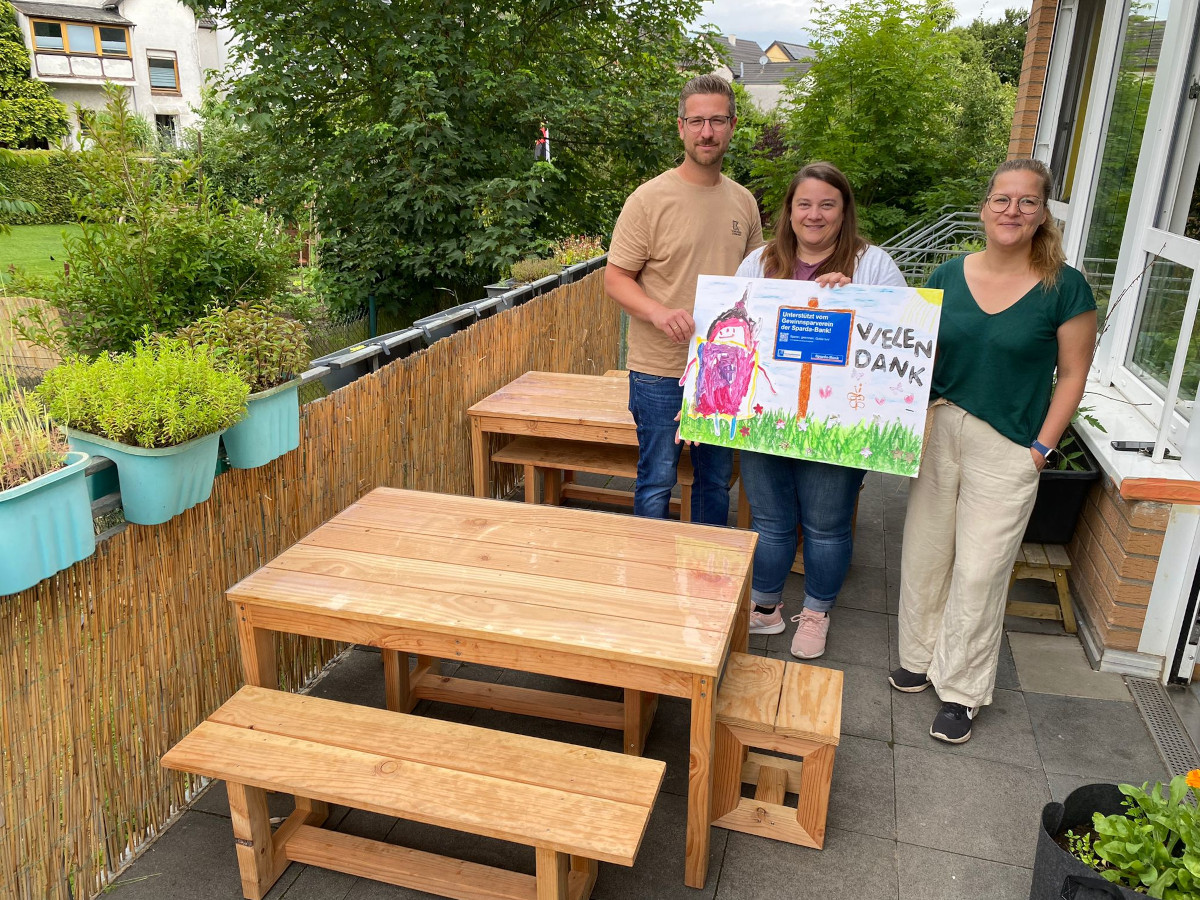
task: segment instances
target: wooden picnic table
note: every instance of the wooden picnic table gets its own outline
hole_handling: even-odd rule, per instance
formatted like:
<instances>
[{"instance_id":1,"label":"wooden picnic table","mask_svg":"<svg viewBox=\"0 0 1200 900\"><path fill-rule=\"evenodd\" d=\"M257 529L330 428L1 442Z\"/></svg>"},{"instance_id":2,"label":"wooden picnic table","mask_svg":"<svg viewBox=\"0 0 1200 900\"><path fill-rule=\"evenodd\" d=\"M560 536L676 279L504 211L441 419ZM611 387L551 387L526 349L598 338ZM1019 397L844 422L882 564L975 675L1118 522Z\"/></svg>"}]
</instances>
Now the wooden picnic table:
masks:
<instances>
[{"instance_id":1,"label":"wooden picnic table","mask_svg":"<svg viewBox=\"0 0 1200 900\"><path fill-rule=\"evenodd\" d=\"M628 380L622 375L595 376L533 371L524 374L469 408L471 438L473 493L477 497L490 497L490 471L487 434L527 435L589 442L638 446L636 428L628 406Z\"/></svg>"},{"instance_id":2,"label":"wooden picnic table","mask_svg":"<svg viewBox=\"0 0 1200 900\"><path fill-rule=\"evenodd\" d=\"M756 536L748 532L573 509L382 488L374 490L229 590L235 609L247 684L276 688L276 633L292 633L382 647L388 707L406 713L422 697L624 730L626 752L640 753L659 693L682 697L691 702L690 753L685 882L703 887L708 866L716 687L729 652L746 648L752 559ZM430 657L466 661L624 688L624 703L440 676ZM409 653L419 654L415 671L409 673Z\"/></svg>"}]
</instances>

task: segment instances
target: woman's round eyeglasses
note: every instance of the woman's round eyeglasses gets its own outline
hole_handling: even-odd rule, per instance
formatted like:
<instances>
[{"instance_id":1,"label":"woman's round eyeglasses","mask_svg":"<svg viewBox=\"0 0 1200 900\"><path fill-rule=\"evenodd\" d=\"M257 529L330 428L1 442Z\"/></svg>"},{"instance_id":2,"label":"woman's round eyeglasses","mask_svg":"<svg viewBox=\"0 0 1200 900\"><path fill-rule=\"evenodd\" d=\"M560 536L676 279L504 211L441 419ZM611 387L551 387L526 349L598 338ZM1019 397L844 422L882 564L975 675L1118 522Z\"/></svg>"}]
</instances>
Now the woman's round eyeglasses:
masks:
<instances>
[{"instance_id":1,"label":"woman's round eyeglasses","mask_svg":"<svg viewBox=\"0 0 1200 900\"><path fill-rule=\"evenodd\" d=\"M1043 206L1044 202L1041 198L1030 196L1016 198L1001 194L994 194L985 199L988 207L993 213L1002 213L1007 211L1015 198L1018 210L1021 214L1028 215L1036 214Z\"/></svg>"}]
</instances>

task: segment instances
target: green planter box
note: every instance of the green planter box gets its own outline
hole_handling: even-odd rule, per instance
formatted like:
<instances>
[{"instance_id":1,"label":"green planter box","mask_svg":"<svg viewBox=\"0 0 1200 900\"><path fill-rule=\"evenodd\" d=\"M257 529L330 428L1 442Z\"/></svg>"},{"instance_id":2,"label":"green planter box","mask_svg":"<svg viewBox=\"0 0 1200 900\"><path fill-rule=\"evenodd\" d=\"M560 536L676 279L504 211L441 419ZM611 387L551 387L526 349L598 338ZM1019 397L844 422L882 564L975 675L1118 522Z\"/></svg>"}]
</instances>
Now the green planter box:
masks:
<instances>
[{"instance_id":1,"label":"green planter box","mask_svg":"<svg viewBox=\"0 0 1200 900\"><path fill-rule=\"evenodd\" d=\"M96 548L90 502L84 474L88 456L85 452L71 452L66 466L17 487L0 492L0 595L13 594L33 586L43 579L93 554Z\"/></svg>"},{"instance_id":2,"label":"green planter box","mask_svg":"<svg viewBox=\"0 0 1200 900\"><path fill-rule=\"evenodd\" d=\"M230 466L237 468L255 468L265 464L299 447L299 378L284 384L249 396L247 401L248 411L245 417L225 431L222 438Z\"/></svg>"},{"instance_id":3,"label":"green planter box","mask_svg":"<svg viewBox=\"0 0 1200 900\"><path fill-rule=\"evenodd\" d=\"M84 432L66 429L71 448L111 459L117 466L124 515L127 521L145 525L161 524L189 508L210 498L215 473L221 431L167 448L145 448L127 445Z\"/></svg>"}]
</instances>

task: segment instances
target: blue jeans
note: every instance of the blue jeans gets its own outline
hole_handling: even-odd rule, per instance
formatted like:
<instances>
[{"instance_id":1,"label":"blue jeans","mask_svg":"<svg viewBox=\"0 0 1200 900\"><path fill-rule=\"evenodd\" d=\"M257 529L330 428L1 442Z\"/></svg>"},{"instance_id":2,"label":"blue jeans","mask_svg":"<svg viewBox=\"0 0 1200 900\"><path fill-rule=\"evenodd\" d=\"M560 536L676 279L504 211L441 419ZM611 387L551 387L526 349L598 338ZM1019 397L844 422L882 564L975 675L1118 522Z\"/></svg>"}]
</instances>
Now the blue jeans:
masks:
<instances>
[{"instance_id":1,"label":"blue jeans","mask_svg":"<svg viewBox=\"0 0 1200 900\"><path fill-rule=\"evenodd\" d=\"M849 568L852 552L852 519L857 496L865 474L864 470L752 452L741 452L741 475L752 513L752 528L759 536L754 558L752 602L767 609L782 602L782 591L796 553L798 523L802 531L805 574L805 608L827 613L834 605Z\"/></svg>"},{"instance_id":2,"label":"blue jeans","mask_svg":"<svg viewBox=\"0 0 1200 900\"><path fill-rule=\"evenodd\" d=\"M629 409L636 424L639 449L638 469L634 495L634 515L652 518L666 518L669 512L670 494L677 481L677 471L682 445L674 442L678 424L674 419L682 407L683 389L677 379L630 371L629 376ZM732 473L732 451L726 448L702 444L689 448L694 472L691 507L692 522L726 526L729 512L729 484Z\"/></svg>"}]
</instances>

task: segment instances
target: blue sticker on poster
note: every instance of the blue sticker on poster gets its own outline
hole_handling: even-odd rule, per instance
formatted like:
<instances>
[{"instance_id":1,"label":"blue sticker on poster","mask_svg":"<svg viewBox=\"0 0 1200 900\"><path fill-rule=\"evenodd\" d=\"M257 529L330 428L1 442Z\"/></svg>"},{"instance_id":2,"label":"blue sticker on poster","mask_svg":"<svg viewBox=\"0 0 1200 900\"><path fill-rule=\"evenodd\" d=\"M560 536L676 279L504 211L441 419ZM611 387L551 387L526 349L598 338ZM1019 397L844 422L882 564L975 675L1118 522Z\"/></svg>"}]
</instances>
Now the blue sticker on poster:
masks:
<instances>
[{"instance_id":1,"label":"blue sticker on poster","mask_svg":"<svg viewBox=\"0 0 1200 900\"><path fill-rule=\"evenodd\" d=\"M805 308L780 307L774 354L774 359L792 362L839 366L847 366L854 312Z\"/></svg>"}]
</instances>

